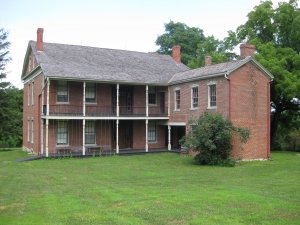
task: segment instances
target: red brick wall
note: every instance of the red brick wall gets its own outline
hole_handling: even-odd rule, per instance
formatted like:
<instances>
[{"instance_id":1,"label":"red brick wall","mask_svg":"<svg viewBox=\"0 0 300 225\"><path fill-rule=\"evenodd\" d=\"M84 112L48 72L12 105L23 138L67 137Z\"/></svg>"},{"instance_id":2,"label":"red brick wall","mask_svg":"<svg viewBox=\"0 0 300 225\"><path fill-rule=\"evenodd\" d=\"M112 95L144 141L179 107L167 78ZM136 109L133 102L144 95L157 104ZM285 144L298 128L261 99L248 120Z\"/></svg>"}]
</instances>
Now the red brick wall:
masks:
<instances>
[{"instance_id":1,"label":"red brick wall","mask_svg":"<svg viewBox=\"0 0 300 225\"><path fill-rule=\"evenodd\" d=\"M222 114L226 117L228 116L228 81L223 77L219 77L217 78L207 79L175 85L170 86L170 122L184 122L188 123L188 119L197 118L206 111L211 112L218 112ZM216 83L217 101L217 107L214 109L208 109L208 85L211 81ZM191 89L193 85L198 85L198 109L191 109ZM180 105L181 103L180 111L175 111L175 90L179 88L180 90Z\"/></svg>"},{"instance_id":2,"label":"red brick wall","mask_svg":"<svg viewBox=\"0 0 300 225\"><path fill-rule=\"evenodd\" d=\"M133 121L133 149L145 149L145 145L146 139L145 140L146 135L145 124L145 120L137 120ZM154 148L166 148L165 139L166 138L165 136L167 127L159 125L158 120L157 122L157 141L154 143L148 143L148 147L149 149Z\"/></svg>"},{"instance_id":3,"label":"red brick wall","mask_svg":"<svg viewBox=\"0 0 300 225\"><path fill-rule=\"evenodd\" d=\"M83 104L83 83L81 82L76 82L70 81L68 82L69 94L69 100L68 105L73 106L82 106ZM65 103L57 103L57 89L58 81L56 80L51 80L50 83L50 94L49 103L51 107L51 105L62 104L67 104Z\"/></svg>"},{"instance_id":4,"label":"red brick wall","mask_svg":"<svg viewBox=\"0 0 300 225\"><path fill-rule=\"evenodd\" d=\"M28 150L32 151L36 154L38 154L40 150L40 122L41 118L39 113L41 113L41 99L39 100L41 97L42 85L44 84L42 84L44 77L42 74L40 74L25 84L24 85L23 108L23 147ZM34 128L33 126L34 131L34 135L33 144L32 141L32 119L34 122ZM29 143L27 140L28 130L28 119L30 120L29 127L29 135L30 139ZM32 88L33 86L34 94L34 100L32 105ZM30 97L30 102L28 99L28 91L30 91L29 97ZM29 84L30 86L30 90L28 88ZM30 104L28 106L28 100Z\"/></svg>"},{"instance_id":5,"label":"red brick wall","mask_svg":"<svg viewBox=\"0 0 300 225\"><path fill-rule=\"evenodd\" d=\"M268 94L268 85L269 79L259 70L252 64L247 64L236 71L229 76L231 85L231 120L235 126L250 128L250 138L247 143L243 145L239 144L236 137L233 141L234 145L233 153L236 158L249 159L266 159L268 152L268 118L269 114L268 109L269 109Z\"/></svg>"}]
</instances>

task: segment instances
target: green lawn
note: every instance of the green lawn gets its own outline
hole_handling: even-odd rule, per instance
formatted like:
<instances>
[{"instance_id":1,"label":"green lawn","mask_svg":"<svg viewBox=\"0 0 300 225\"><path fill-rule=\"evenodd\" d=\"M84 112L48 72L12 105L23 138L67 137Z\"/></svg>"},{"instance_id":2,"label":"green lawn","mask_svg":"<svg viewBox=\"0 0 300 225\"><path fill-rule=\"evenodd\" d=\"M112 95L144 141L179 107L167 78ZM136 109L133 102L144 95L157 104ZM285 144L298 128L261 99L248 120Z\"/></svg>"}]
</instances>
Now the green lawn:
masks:
<instances>
[{"instance_id":1,"label":"green lawn","mask_svg":"<svg viewBox=\"0 0 300 225\"><path fill-rule=\"evenodd\" d=\"M8 225L29 224L48 225L61 224L79 225L88 224L223 224L300 224L300 155L295 153L281 152L272 153L270 161L243 163L235 167L212 167L194 165L191 157L185 157L171 153L152 154L131 156L123 156L84 158L49 159L18 163L13 160L28 156L17 148L11 151L0 151L0 224Z\"/></svg>"}]
</instances>

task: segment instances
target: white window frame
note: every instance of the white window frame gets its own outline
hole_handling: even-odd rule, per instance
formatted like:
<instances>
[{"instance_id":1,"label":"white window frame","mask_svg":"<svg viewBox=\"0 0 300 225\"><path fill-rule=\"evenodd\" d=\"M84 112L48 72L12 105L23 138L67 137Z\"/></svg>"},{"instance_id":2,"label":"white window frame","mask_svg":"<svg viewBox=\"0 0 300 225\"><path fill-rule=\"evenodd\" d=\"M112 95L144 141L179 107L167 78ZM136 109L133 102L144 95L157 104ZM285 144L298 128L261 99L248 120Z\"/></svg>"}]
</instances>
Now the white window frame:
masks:
<instances>
[{"instance_id":1,"label":"white window frame","mask_svg":"<svg viewBox=\"0 0 300 225\"><path fill-rule=\"evenodd\" d=\"M30 140L30 129L31 123L30 125L30 120L28 117L27 122L27 141L29 144Z\"/></svg>"},{"instance_id":2,"label":"white window frame","mask_svg":"<svg viewBox=\"0 0 300 225\"><path fill-rule=\"evenodd\" d=\"M181 92L180 88L176 88L174 91L174 110L176 111L180 111L181 103ZM179 91L179 104L177 102L177 94ZM179 105L179 107L177 106Z\"/></svg>"},{"instance_id":3,"label":"white window frame","mask_svg":"<svg viewBox=\"0 0 300 225\"><path fill-rule=\"evenodd\" d=\"M210 82L207 84L208 88L208 109L213 109L217 108L217 83L215 82ZM215 105L211 105L212 103L211 99L212 95L211 96L212 92L212 87L214 86L215 88Z\"/></svg>"},{"instance_id":4,"label":"white window frame","mask_svg":"<svg viewBox=\"0 0 300 225\"><path fill-rule=\"evenodd\" d=\"M57 81L56 96L56 102L59 104L68 104L69 102L69 83L68 81L64 81L61 80ZM59 91L62 91L58 89L63 85L60 84L65 83L67 91L66 89L66 93L67 99L66 101L59 101L58 97L59 95Z\"/></svg>"},{"instance_id":5,"label":"white window frame","mask_svg":"<svg viewBox=\"0 0 300 225\"><path fill-rule=\"evenodd\" d=\"M31 89L31 104L34 105L34 82L32 82Z\"/></svg>"},{"instance_id":6,"label":"white window frame","mask_svg":"<svg viewBox=\"0 0 300 225\"><path fill-rule=\"evenodd\" d=\"M69 146L69 136L68 121L64 120L59 120L57 121L56 136L56 146ZM59 130L60 128L63 129L65 129L66 133L65 131L66 135L65 133L66 139L66 142L62 143L63 142L59 143L58 141L63 139L64 138L60 138L59 135L63 135L64 133L60 132L59 134ZM60 127L60 124L65 124L66 127L64 128L65 127Z\"/></svg>"},{"instance_id":7,"label":"white window frame","mask_svg":"<svg viewBox=\"0 0 300 225\"><path fill-rule=\"evenodd\" d=\"M30 83L28 83L28 92L27 101L27 105L30 106L30 102L31 96L30 97L31 93L30 88Z\"/></svg>"},{"instance_id":8,"label":"white window frame","mask_svg":"<svg viewBox=\"0 0 300 225\"><path fill-rule=\"evenodd\" d=\"M152 120L149 120L148 125L148 142L151 143L156 143L157 141L157 125L156 121Z\"/></svg>"},{"instance_id":9,"label":"white window frame","mask_svg":"<svg viewBox=\"0 0 300 225\"><path fill-rule=\"evenodd\" d=\"M96 124L94 120L88 120L90 121L86 121L85 126L85 145L90 146L96 145ZM87 139L87 135L91 135L95 136L92 138L94 139L93 143L87 143L88 137Z\"/></svg>"},{"instance_id":10,"label":"white window frame","mask_svg":"<svg viewBox=\"0 0 300 225\"><path fill-rule=\"evenodd\" d=\"M191 86L191 107L192 111L194 109L198 109L199 105L199 85L195 85ZM196 87L197 89L197 97L194 97L194 94L193 96L194 92L193 91ZM195 108L194 103L194 99L197 99L197 105Z\"/></svg>"},{"instance_id":11,"label":"white window frame","mask_svg":"<svg viewBox=\"0 0 300 225\"><path fill-rule=\"evenodd\" d=\"M148 93L148 104L151 105L157 105L157 94L156 87L152 86L149 86ZM151 95L155 96L153 97L155 98L151 98L151 99L155 101L154 103L150 101L150 96Z\"/></svg>"},{"instance_id":12,"label":"white window frame","mask_svg":"<svg viewBox=\"0 0 300 225\"><path fill-rule=\"evenodd\" d=\"M85 103L88 104L96 104L97 102L97 84L95 83L86 83L85 94ZM89 92L89 90L91 90L93 85L94 89L94 92ZM94 98L91 97L91 98L88 97L94 95ZM89 99L94 99L93 101L87 100Z\"/></svg>"},{"instance_id":13,"label":"white window frame","mask_svg":"<svg viewBox=\"0 0 300 225\"><path fill-rule=\"evenodd\" d=\"M31 123L31 142L33 145L34 141L34 121L32 118Z\"/></svg>"}]
</instances>

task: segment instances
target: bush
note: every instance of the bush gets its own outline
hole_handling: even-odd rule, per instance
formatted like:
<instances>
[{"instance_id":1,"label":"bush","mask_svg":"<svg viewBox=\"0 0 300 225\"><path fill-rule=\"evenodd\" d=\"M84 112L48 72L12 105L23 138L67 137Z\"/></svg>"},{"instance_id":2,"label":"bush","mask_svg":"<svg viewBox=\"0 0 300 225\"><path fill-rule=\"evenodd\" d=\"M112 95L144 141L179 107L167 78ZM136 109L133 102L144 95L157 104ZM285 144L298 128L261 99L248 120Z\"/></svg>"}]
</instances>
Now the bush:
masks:
<instances>
[{"instance_id":1,"label":"bush","mask_svg":"<svg viewBox=\"0 0 300 225\"><path fill-rule=\"evenodd\" d=\"M192 131L187 134L182 140L181 142L187 149L192 150L199 152L195 157L195 159L199 164L204 165L234 165L234 161L230 157L230 153L232 149L231 140L233 133L237 133L240 137L242 142L246 142L249 137L249 129L234 127L233 125L229 120L225 118L220 114L210 114L206 112L200 116L198 120L194 121L189 121L192 127Z\"/></svg>"}]
</instances>

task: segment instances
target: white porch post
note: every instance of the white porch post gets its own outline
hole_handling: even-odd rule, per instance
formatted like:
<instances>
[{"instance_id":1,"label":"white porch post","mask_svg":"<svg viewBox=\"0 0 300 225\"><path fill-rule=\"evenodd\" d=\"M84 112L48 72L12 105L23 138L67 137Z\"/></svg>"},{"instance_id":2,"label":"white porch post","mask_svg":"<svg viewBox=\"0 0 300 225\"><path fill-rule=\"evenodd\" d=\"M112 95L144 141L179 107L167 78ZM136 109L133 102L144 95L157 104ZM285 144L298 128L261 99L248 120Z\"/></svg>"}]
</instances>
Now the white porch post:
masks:
<instances>
[{"instance_id":1,"label":"white porch post","mask_svg":"<svg viewBox=\"0 0 300 225\"><path fill-rule=\"evenodd\" d=\"M86 92L85 89L86 91L86 82L83 82L83 116L85 116L86 112L85 96Z\"/></svg>"},{"instance_id":2,"label":"white porch post","mask_svg":"<svg viewBox=\"0 0 300 225\"><path fill-rule=\"evenodd\" d=\"M116 153L119 154L119 120L116 120Z\"/></svg>"},{"instance_id":3,"label":"white porch post","mask_svg":"<svg viewBox=\"0 0 300 225\"><path fill-rule=\"evenodd\" d=\"M171 150L171 127L172 126L168 125L168 150Z\"/></svg>"},{"instance_id":4,"label":"white porch post","mask_svg":"<svg viewBox=\"0 0 300 225\"><path fill-rule=\"evenodd\" d=\"M83 119L83 132L82 141L83 139L82 148L82 155L85 155L85 119Z\"/></svg>"},{"instance_id":5,"label":"white porch post","mask_svg":"<svg viewBox=\"0 0 300 225\"><path fill-rule=\"evenodd\" d=\"M46 122L46 144L45 149L46 153L46 157L48 157L49 153L48 155L48 139L49 137L48 132L49 124L49 120L47 117Z\"/></svg>"},{"instance_id":6,"label":"white porch post","mask_svg":"<svg viewBox=\"0 0 300 225\"><path fill-rule=\"evenodd\" d=\"M46 115L49 116L49 110L50 112L49 107L49 97L50 89L49 91L50 87L50 80L51 79L47 78L47 102L46 113L47 111Z\"/></svg>"},{"instance_id":7,"label":"white porch post","mask_svg":"<svg viewBox=\"0 0 300 225\"><path fill-rule=\"evenodd\" d=\"M148 89L148 85L146 85L146 117L148 117L149 113L149 109L148 96L148 91L149 93Z\"/></svg>"},{"instance_id":8,"label":"white porch post","mask_svg":"<svg viewBox=\"0 0 300 225\"><path fill-rule=\"evenodd\" d=\"M116 109L117 113L116 111L117 117L119 117L119 84L117 84L117 90L116 103L117 104Z\"/></svg>"},{"instance_id":9,"label":"white porch post","mask_svg":"<svg viewBox=\"0 0 300 225\"><path fill-rule=\"evenodd\" d=\"M148 152L148 119L146 119L145 124L146 129L146 133L145 140L146 140L145 147L146 152Z\"/></svg>"},{"instance_id":10,"label":"white porch post","mask_svg":"<svg viewBox=\"0 0 300 225\"><path fill-rule=\"evenodd\" d=\"M168 116L170 116L170 89L168 86Z\"/></svg>"}]
</instances>

